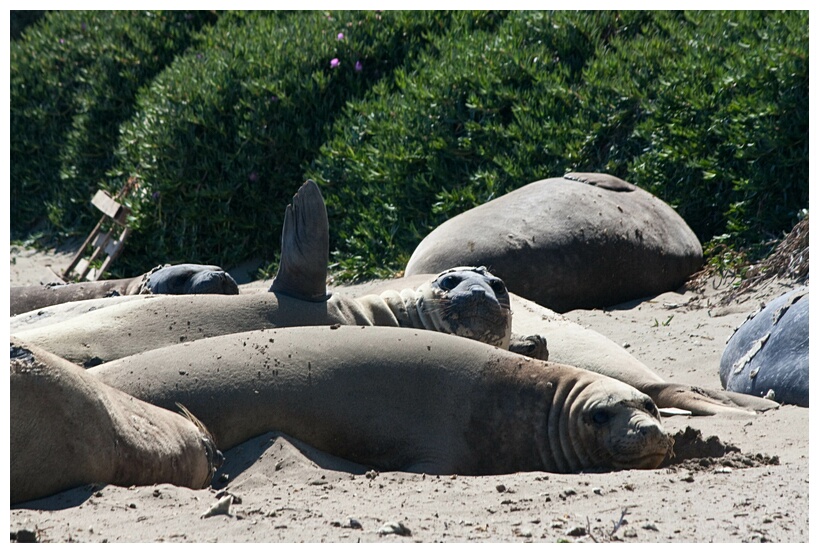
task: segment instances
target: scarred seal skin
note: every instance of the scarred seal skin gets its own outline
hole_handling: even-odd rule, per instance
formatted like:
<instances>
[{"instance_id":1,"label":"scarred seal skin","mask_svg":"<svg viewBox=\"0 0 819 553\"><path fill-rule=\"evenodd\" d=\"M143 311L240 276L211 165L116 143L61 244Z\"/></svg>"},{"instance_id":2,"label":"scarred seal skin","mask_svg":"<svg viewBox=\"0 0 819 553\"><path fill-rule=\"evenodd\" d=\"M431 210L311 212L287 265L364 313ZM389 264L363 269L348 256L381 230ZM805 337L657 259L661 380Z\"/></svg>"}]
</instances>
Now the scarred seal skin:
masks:
<instances>
[{"instance_id":1,"label":"scarred seal skin","mask_svg":"<svg viewBox=\"0 0 819 553\"><path fill-rule=\"evenodd\" d=\"M485 344L437 332L384 327L322 327L265 330L205 339L142 353L90 369L97 378L138 398L163 407L181 402L210 429L219 448L226 450L266 431L279 430L323 451L380 470L396 470L437 474L495 474L529 471L570 472L658 467L673 444L661 426L657 408L648 396L619 381L574 367L531 359Z\"/></svg>"},{"instance_id":2,"label":"scarred seal skin","mask_svg":"<svg viewBox=\"0 0 819 553\"><path fill-rule=\"evenodd\" d=\"M720 361L720 380L726 390L757 396L771 397L777 402L809 407L809 288L801 287L777 297L758 312L751 315L735 332L728 341Z\"/></svg>"},{"instance_id":3,"label":"scarred seal skin","mask_svg":"<svg viewBox=\"0 0 819 553\"><path fill-rule=\"evenodd\" d=\"M12 339L10 365L10 499L13 504L43 497L85 484L105 483L123 486L169 483L192 488L208 486L216 468L221 465L221 456L207 430L193 417L186 417L141 401L102 383L81 368L40 349ZM178 406L173 405L168 408L176 411Z\"/></svg>"}]
</instances>

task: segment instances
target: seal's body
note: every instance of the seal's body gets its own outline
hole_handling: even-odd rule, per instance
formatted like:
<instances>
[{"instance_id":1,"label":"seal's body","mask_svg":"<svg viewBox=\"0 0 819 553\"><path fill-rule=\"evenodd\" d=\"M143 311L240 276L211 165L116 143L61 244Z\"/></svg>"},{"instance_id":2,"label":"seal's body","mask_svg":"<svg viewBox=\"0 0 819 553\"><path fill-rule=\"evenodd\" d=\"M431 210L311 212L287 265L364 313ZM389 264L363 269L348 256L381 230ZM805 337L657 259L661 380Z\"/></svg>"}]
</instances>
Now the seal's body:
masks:
<instances>
[{"instance_id":1,"label":"seal's body","mask_svg":"<svg viewBox=\"0 0 819 553\"><path fill-rule=\"evenodd\" d=\"M563 177L534 182L449 219L424 238L413 253L404 274L436 273L449 267L461 265L485 266L505 282L509 291L558 312L581 308L599 308L676 289L702 264L702 248L695 234L672 208L653 195L612 175L593 173L571 173Z\"/></svg>"},{"instance_id":2,"label":"seal's body","mask_svg":"<svg viewBox=\"0 0 819 553\"><path fill-rule=\"evenodd\" d=\"M418 288L353 298L337 294L324 301L308 301L277 292L234 295L171 296L149 296L143 301L130 301L87 312L56 324L15 331L15 336L78 364L89 366L169 345L203 338L266 328L336 324L394 326L420 328L459 335L506 348L510 345L511 317L508 294L500 281L481 268L456 268L425 280Z\"/></svg>"},{"instance_id":3,"label":"seal's body","mask_svg":"<svg viewBox=\"0 0 819 553\"><path fill-rule=\"evenodd\" d=\"M84 484L103 483L126 486L167 483L194 488L206 487L222 459L206 430L192 419L138 400L102 383L82 369L35 347L12 339L10 369L10 476L12 504L39 498Z\"/></svg>"},{"instance_id":4,"label":"seal's body","mask_svg":"<svg viewBox=\"0 0 819 553\"><path fill-rule=\"evenodd\" d=\"M159 266L144 274L134 278L96 281L56 285L40 285L12 287L10 293L10 315L14 316L49 306L85 300L117 296L145 294L238 294L238 286L230 275L217 266L189 264Z\"/></svg>"},{"instance_id":5,"label":"seal's body","mask_svg":"<svg viewBox=\"0 0 819 553\"><path fill-rule=\"evenodd\" d=\"M674 408L687 410L696 415L713 415L723 413L748 413L776 408L778 403L767 400L733 392L666 382L663 378L620 346L594 330L585 328L561 315L515 294L509 293L512 316L512 335L518 342L517 352L533 357L578 367L614 378L630 385L651 397L660 408ZM381 294L384 290L417 286L429 280L435 275L420 274L392 280L341 287L342 292L352 295ZM549 344L548 351L533 347L528 350L520 345L538 338Z\"/></svg>"},{"instance_id":6,"label":"seal's body","mask_svg":"<svg viewBox=\"0 0 819 553\"><path fill-rule=\"evenodd\" d=\"M752 395L772 397L777 402L809 407L809 289L803 287L784 294L770 302L764 309L750 316L748 320L740 326L728 341L720 362L720 379L724 389Z\"/></svg>"},{"instance_id":7,"label":"seal's body","mask_svg":"<svg viewBox=\"0 0 819 553\"><path fill-rule=\"evenodd\" d=\"M328 453L381 470L396 470L444 474L494 474L537 470L563 472L658 467L672 443L662 429L656 407L648 397L623 383L587 371L526 358L494 347L442 333L391 328L341 326L276 329L217 337L146 352L93 368L90 372L110 385L161 407L181 402L208 427L220 448L227 449L264 432L277 429Z\"/></svg>"}]
</instances>

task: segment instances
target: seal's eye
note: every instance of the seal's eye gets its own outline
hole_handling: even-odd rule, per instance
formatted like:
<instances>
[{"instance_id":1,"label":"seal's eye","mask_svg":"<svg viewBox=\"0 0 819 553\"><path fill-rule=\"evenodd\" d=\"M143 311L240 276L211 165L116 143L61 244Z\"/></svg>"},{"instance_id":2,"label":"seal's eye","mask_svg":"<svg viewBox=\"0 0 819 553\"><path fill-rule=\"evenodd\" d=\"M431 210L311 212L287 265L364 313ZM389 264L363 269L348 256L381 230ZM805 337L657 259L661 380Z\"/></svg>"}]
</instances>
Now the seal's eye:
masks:
<instances>
[{"instance_id":1,"label":"seal's eye","mask_svg":"<svg viewBox=\"0 0 819 553\"><path fill-rule=\"evenodd\" d=\"M611 416L610 416L609 412L603 409L599 409L592 414L592 420L595 424L600 425L606 424L610 420Z\"/></svg>"},{"instance_id":2,"label":"seal's eye","mask_svg":"<svg viewBox=\"0 0 819 553\"><path fill-rule=\"evenodd\" d=\"M457 286L460 282L460 278L453 275L449 275L440 280L439 285L442 289L447 290L451 290Z\"/></svg>"},{"instance_id":3,"label":"seal's eye","mask_svg":"<svg viewBox=\"0 0 819 553\"><path fill-rule=\"evenodd\" d=\"M644 402L644 407L648 412L653 414L656 413L656 407L653 401L649 399Z\"/></svg>"},{"instance_id":4,"label":"seal's eye","mask_svg":"<svg viewBox=\"0 0 819 553\"><path fill-rule=\"evenodd\" d=\"M494 279L489 283L492 289L496 296L500 297L508 293L505 285L502 280L498 279Z\"/></svg>"}]
</instances>

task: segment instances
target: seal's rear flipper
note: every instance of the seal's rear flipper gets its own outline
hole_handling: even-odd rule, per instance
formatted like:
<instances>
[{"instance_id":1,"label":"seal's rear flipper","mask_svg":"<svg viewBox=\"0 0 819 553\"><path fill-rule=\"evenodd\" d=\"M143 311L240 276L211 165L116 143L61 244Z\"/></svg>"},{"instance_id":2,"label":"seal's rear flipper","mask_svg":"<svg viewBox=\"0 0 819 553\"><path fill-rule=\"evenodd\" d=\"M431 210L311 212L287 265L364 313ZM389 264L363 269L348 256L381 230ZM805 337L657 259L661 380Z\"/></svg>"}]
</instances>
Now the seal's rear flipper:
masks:
<instances>
[{"instance_id":1,"label":"seal's rear flipper","mask_svg":"<svg viewBox=\"0 0 819 553\"><path fill-rule=\"evenodd\" d=\"M690 411L694 415L714 415L724 413L745 413L762 412L780 407L778 403L765 399L745 394L670 383L653 383L640 388L642 392L650 396L659 408L677 408Z\"/></svg>"},{"instance_id":2,"label":"seal's rear flipper","mask_svg":"<svg viewBox=\"0 0 819 553\"><path fill-rule=\"evenodd\" d=\"M329 297L326 288L327 270L329 259L329 226L326 209L323 198L315 182L308 180L300 188L286 209L282 233L282 245L280 266L269 291L280 293L308 301L326 301Z\"/></svg>"}]
</instances>

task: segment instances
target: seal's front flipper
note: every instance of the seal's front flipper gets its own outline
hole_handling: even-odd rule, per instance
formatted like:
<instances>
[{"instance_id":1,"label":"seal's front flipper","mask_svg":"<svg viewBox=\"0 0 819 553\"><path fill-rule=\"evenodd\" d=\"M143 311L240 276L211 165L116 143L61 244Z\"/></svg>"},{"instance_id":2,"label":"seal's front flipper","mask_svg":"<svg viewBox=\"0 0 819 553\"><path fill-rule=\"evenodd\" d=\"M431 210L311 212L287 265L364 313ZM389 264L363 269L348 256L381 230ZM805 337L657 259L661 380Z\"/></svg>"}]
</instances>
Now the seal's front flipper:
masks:
<instances>
[{"instance_id":1,"label":"seal's front flipper","mask_svg":"<svg viewBox=\"0 0 819 553\"><path fill-rule=\"evenodd\" d=\"M540 334L524 336L513 333L510 342L509 351L537 359L549 361L549 354L546 337Z\"/></svg>"},{"instance_id":2,"label":"seal's front flipper","mask_svg":"<svg viewBox=\"0 0 819 553\"><path fill-rule=\"evenodd\" d=\"M762 412L780 407L778 403L763 398L731 392L670 383L653 383L639 388L643 392L650 396L659 408L676 408L690 411L694 415L710 415L736 413L754 414L752 412Z\"/></svg>"},{"instance_id":3,"label":"seal's front flipper","mask_svg":"<svg viewBox=\"0 0 819 553\"><path fill-rule=\"evenodd\" d=\"M323 198L315 182L308 180L300 188L286 209L282 233L282 245L280 266L269 291L285 294L300 299L319 302L328 300L329 296L326 290L327 269L329 260L329 226L326 209Z\"/></svg>"}]
</instances>

